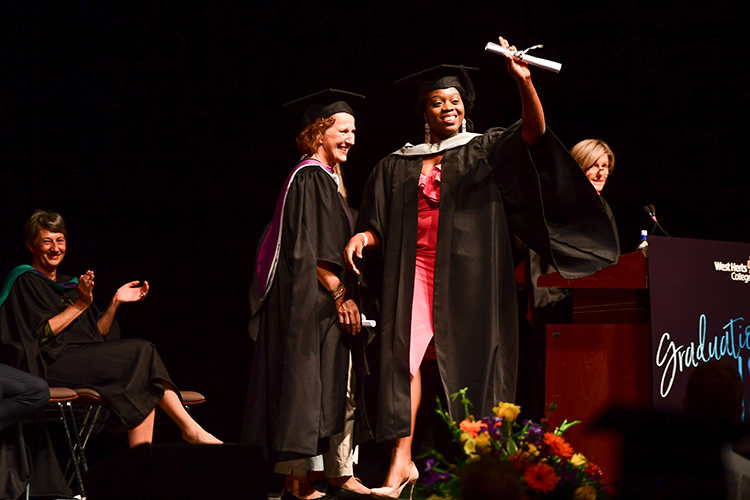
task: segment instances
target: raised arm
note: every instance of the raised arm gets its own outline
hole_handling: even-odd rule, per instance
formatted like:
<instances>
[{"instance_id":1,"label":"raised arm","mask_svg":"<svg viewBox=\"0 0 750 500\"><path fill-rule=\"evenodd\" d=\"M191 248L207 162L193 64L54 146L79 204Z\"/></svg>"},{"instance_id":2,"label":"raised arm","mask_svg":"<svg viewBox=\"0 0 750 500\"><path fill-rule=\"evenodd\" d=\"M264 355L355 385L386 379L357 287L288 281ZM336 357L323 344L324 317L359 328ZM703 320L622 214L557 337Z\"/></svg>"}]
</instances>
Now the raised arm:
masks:
<instances>
[{"instance_id":1,"label":"raised arm","mask_svg":"<svg viewBox=\"0 0 750 500\"><path fill-rule=\"evenodd\" d=\"M100 334L105 335L109 332L117 310L122 303L127 302L133 302L142 301L147 295L149 288L148 281L139 286L140 282L136 280L128 283L119 288L111 300L107 309L97 322Z\"/></svg>"},{"instance_id":2,"label":"raised arm","mask_svg":"<svg viewBox=\"0 0 750 500\"><path fill-rule=\"evenodd\" d=\"M517 83L522 103L522 137L527 147L533 146L544 134L546 130L546 126L543 108L537 93L532 82L530 69L526 63L518 62L510 55L505 55L507 68L509 73ZM517 51L516 46L511 46L507 40L499 36L500 45L512 51Z\"/></svg>"}]
</instances>

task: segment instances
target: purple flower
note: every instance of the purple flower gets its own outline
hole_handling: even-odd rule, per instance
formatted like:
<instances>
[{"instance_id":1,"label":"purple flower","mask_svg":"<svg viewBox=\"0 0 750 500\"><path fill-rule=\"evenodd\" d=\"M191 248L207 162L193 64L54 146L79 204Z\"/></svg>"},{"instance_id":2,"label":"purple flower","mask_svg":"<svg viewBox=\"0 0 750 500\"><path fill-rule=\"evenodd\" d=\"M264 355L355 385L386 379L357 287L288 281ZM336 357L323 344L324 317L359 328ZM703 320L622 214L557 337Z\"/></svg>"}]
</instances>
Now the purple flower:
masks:
<instances>
[{"instance_id":1,"label":"purple flower","mask_svg":"<svg viewBox=\"0 0 750 500\"><path fill-rule=\"evenodd\" d=\"M488 416L481 419L481 420L486 426L487 431L493 439L497 441L501 441L503 437L501 430L502 418L495 416Z\"/></svg>"},{"instance_id":2,"label":"purple flower","mask_svg":"<svg viewBox=\"0 0 750 500\"><path fill-rule=\"evenodd\" d=\"M448 472L441 473L433 471L424 477L422 481L424 486L429 488L438 482L448 482L451 478L451 474Z\"/></svg>"},{"instance_id":3,"label":"purple flower","mask_svg":"<svg viewBox=\"0 0 750 500\"><path fill-rule=\"evenodd\" d=\"M488 431L492 438L497 441L501 441L503 437L503 436L500 425L495 427L491 427Z\"/></svg>"},{"instance_id":4,"label":"purple flower","mask_svg":"<svg viewBox=\"0 0 750 500\"><path fill-rule=\"evenodd\" d=\"M481 419L481 420L487 427L491 427L502 424L502 419L501 417L493 416L486 416Z\"/></svg>"},{"instance_id":5,"label":"purple flower","mask_svg":"<svg viewBox=\"0 0 750 500\"><path fill-rule=\"evenodd\" d=\"M425 487L432 487L436 483L442 481L449 481L451 478L451 474L448 472L440 472L434 468L436 460L432 459L425 460L424 474L422 482Z\"/></svg>"},{"instance_id":6,"label":"purple flower","mask_svg":"<svg viewBox=\"0 0 750 500\"><path fill-rule=\"evenodd\" d=\"M575 480L576 475L577 471L576 469L568 471L559 473L560 481L563 482L574 482Z\"/></svg>"},{"instance_id":7,"label":"purple flower","mask_svg":"<svg viewBox=\"0 0 750 500\"><path fill-rule=\"evenodd\" d=\"M528 425L527 431L525 437L528 442L538 442L543 438L544 434L544 430L541 425L529 420L525 420L523 424L524 426Z\"/></svg>"}]
</instances>

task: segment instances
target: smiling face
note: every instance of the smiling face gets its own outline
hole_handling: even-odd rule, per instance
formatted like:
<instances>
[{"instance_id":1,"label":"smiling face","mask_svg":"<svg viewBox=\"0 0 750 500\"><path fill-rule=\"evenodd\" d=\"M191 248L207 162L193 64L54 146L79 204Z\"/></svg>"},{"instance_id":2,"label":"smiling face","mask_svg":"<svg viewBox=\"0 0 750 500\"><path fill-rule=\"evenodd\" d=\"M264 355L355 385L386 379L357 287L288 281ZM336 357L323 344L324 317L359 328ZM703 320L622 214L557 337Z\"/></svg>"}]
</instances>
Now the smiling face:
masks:
<instances>
[{"instance_id":1,"label":"smiling face","mask_svg":"<svg viewBox=\"0 0 750 500\"><path fill-rule=\"evenodd\" d=\"M459 133L465 114L463 101L459 92L456 88L450 88L433 90L427 96L425 106L425 117L429 125L430 129L431 142L438 142Z\"/></svg>"},{"instance_id":2,"label":"smiling face","mask_svg":"<svg viewBox=\"0 0 750 500\"><path fill-rule=\"evenodd\" d=\"M599 193L601 193L609 175L609 157L607 153L603 153L588 169L585 170L585 174L597 191Z\"/></svg>"},{"instance_id":3,"label":"smiling face","mask_svg":"<svg viewBox=\"0 0 750 500\"><path fill-rule=\"evenodd\" d=\"M333 125L324 131L319 141L319 145L314 157L326 165L333 166L338 163L346 162L349 149L355 142L355 121L353 116L344 112L333 115L335 121Z\"/></svg>"},{"instance_id":4,"label":"smiling face","mask_svg":"<svg viewBox=\"0 0 750 500\"><path fill-rule=\"evenodd\" d=\"M53 274L65 256L66 248L66 241L64 233L52 232L44 228L41 228L32 245L26 244L33 255L32 266L48 275Z\"/></svg>"}]
</instances>

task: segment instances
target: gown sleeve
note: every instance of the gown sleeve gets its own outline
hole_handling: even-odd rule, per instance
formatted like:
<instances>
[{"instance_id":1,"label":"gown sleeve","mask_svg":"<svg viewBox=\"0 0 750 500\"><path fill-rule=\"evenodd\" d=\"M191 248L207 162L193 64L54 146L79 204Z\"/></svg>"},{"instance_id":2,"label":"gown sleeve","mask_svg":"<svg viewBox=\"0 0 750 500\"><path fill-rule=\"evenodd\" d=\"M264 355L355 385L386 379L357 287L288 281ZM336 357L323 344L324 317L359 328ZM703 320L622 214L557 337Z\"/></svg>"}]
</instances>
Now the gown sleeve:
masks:
<instances>
[{"instance_id":1,"label":"gown sleeve","mask_svg":"<svg viewBox=\"0 0 750 500\"><path fill-rule=\"evenodd\" d=\"M616 263L619 251L615 231L596 191L566 149L549 129L533 147L527 149L521 137L521 121L506 130L492 129L485 134L486 148L495 183L502 193L510 231L517 235L531 248L554 265L565 278L572 279L589 275L609 265Z\"/></svg>"},{"instance_id":2,"label":"gown sleeve","mask_svg":"<svg viewBox=\"0 0 750 500\"><path fill-rule=\"evenodd\" d=\"M317 167L307 167L298 173L290 187L284 211L285 227L285 235L282 239L282 245L286 245L285 254L291 256L294 261L310 261L314 263L312 269L314 270L318 261L328 262L335 267L337 275L341 276L345 268L343 253L340 242L348 240L348 235L341 236L342 207L334 181L324 172Z\"/></svg>"},{"instance_id":3,"label":"gown sleeve","mask_svg":"<svg viewBox=\"0 0 750 500\"><path fill-rule=\"evenodd\" d=\"M66 305L61 301L54 302L54 292L44 283L43 279L28 272L19 276L13 284L8 297L0 309L0 334L6 357L16 367L38 376L45 377L44 365L41 356L41 344L48 326L48 320L65 309Z\"/></svg>"},{"instance_id":4,"label":"gown sleeve","mask_svg":"<svg viewBox=\"0 0 750 500\"><path fill-rule=\"evenodd\" d=\"M374 230L381 241L383 241L383 237L387 232L387 223L389 216L390 199L388 186L392 186L392 169L388 164L392 161L392 157L387 157L378 164L371 173L364 188L357 224L357 231L363 231L369 229Z\"/></svg>"}]
</instances>

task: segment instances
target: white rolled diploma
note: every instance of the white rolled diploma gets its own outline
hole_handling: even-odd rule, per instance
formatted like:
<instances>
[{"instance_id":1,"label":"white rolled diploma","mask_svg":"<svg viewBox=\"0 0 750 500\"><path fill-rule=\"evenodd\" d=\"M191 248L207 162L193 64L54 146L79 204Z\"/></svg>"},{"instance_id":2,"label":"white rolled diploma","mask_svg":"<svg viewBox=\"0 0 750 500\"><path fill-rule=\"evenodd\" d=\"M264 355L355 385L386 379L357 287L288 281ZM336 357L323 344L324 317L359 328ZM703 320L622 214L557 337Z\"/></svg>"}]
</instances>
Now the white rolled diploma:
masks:
<instances>
[{"instance_id":1,"label":"white rolled diploma","mask_svg":"<svg viewBox=\"0 0 750 500\"><path fill-rule=\"evenodd\" d=\"M365 315L366 314L361 314L361 322L362 326L367 327L376 327L376 323L377 324L375 320L368 320Z\"/></svg>"},{"instance_id":2,"label":"white rolled diploma","mask_svg":"<svg viewBox=\"0 0 750 500\"><path fill-rule=\"evenodd\" d=\"M505 48L497 44L491 42L486 45L485 50L498 54L508 54L514 57L517 61L521 61L531 65L539 67L559 74L562 64L553 61L532 56L526 54L520 58L515 56L515 52Z\"/></svg>"}]
</instances>

